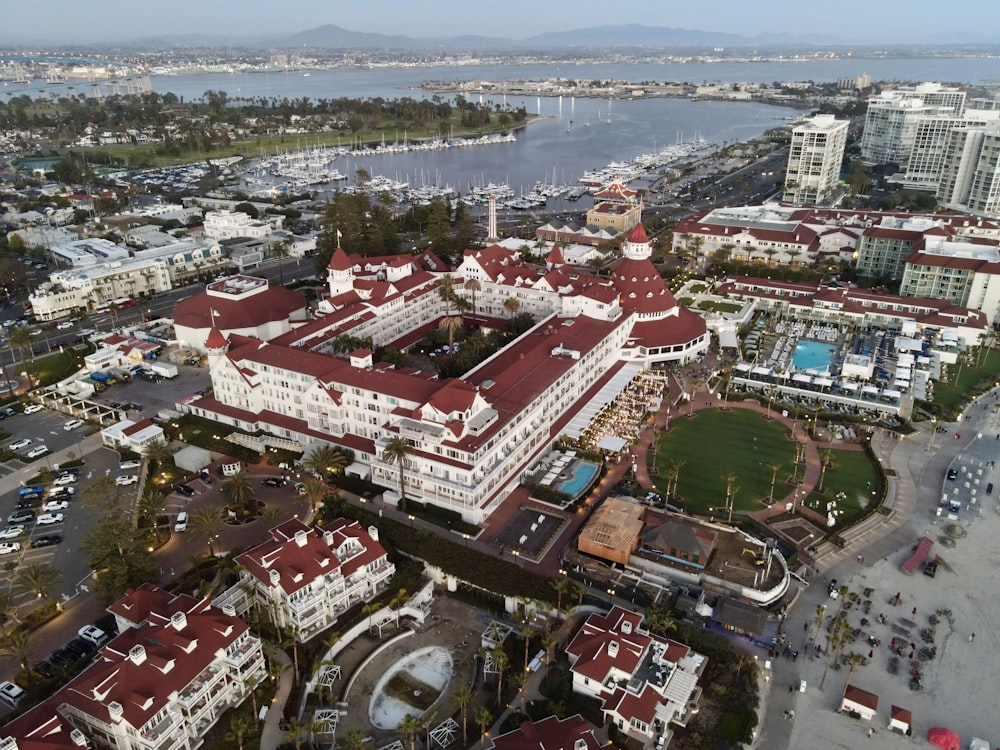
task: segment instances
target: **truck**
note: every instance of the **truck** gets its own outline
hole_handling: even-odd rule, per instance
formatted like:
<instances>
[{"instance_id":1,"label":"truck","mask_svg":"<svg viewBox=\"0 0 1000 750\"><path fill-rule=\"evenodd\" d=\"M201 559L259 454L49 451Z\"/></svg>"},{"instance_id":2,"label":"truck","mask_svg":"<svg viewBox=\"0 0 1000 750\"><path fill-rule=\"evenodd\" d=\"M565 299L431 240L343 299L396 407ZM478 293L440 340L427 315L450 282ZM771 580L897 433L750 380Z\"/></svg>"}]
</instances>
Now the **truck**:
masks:
<instances>
[{"instance_id":1,"label":"truck","mask_svg":"<svg viewBox=\"0 0 1000 750\"><path fill-rule=\"evenodd\" d=\"M178 368L176 364L160 361L150 362L147 366L148 369L162 377L171 378L178 376Z\"/></svg>"},{"instance_id":2,"label":"truck","mask_svg":"<svg viewBox=\"0 0 1000 750\"><path fill-rule=\"evenodd\" d=\"M95 372L90 374L90 379L95 382L107 386L115 384L117 381L112 374L105 372Z\"/></svg>"}]
</instances>

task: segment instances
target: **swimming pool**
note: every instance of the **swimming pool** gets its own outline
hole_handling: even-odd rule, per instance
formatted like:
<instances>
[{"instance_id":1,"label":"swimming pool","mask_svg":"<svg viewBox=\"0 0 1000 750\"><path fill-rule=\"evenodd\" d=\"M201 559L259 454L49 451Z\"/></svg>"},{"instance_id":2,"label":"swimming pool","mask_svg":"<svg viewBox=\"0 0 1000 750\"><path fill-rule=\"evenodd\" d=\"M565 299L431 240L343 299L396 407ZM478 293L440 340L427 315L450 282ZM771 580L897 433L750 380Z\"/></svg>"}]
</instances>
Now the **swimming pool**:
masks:
<instances>
[{"instance_id":1,"label":"swimming pool","mask_svg":"<svg viewBox=\"0 0 1000 750\"><path fill-rule=\"evenodd\" d=\"M560 483L556 489L569 495L575 500L583 491L587 489L599 471L599 466L593 462L579 460L574 462L570 467L573 476Z\"/></svg>"},{"instance_id":2,"label":"swimming pool","mask_svg":"<svg viewBox=\"0 0 1000 750\"><path fill-rule=\"evenodd\" d=\"M796 371L807 371L815 373L828 373L834 356L837 351L837 347L825 342L803 339L799 339L792 355L792 363Z\"/></svg>"}]
</instances>

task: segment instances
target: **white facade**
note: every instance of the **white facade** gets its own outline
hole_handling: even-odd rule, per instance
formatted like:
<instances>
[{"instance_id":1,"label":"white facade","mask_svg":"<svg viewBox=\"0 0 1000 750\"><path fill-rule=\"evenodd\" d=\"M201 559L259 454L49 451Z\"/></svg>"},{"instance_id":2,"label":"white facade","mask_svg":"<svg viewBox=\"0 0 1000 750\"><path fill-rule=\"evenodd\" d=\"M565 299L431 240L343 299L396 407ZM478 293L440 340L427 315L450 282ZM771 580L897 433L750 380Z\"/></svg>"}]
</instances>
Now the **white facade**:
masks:
<instances>
[{"instance_id":1,"label":"white facade","mask_svg":"<svg viewBox=\"0 0 1000 750\"><path fill-rule=\"evenodd\" d=\"M849 120L836 120L833 115L818 115L793 128L784 189L784 200L796 204L825 204L835 196L846 143Z\"/></svg>"},{"instance_id":2,"label":"white facade","mask_svg":"<svg viewBox=\"0 0 1000 750\"><path fill-rule=\"evenodd\" d=\"M883 164L894 163L904 167L908 163L916 136L918 122L926 116L939 116L960 115L964 109L965 93L957 88L946 87L936 83L923 83L915 86L886 90L870 98L861 143L862 160L867 164Z\"/></svg>"},{"instance_id":3,"label":"white facade","mask_svg":"<svg viewBox=\"0 0 1000 750\"><path fill-rule=\"evenodd\" d=\"M254 219L244 212L220 209L206 212L204 220L204 230L205 236L217 241L239 238L253 238L260 239L268 236L272 230L272 225L267 221Z\"/></svg>"}]
</instances>

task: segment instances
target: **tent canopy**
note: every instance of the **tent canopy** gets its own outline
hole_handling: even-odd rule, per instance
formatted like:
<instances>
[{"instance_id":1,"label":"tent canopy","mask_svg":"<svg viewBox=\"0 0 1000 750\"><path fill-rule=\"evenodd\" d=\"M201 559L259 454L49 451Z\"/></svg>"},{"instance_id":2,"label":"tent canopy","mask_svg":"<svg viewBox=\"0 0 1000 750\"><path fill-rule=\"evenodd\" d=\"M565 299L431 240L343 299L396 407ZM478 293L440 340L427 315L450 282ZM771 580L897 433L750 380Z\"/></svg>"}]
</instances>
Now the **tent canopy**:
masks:
<instances>
[{"instance_id":1,"label":"tent canopy","mask_svg":"<svg viewBox=\"0 0 1000 750\"><path fill-rule=\"evenodd\" d=\"M611 436L602 437L597 446L599 449L606 450L613 452L620 452L628 443L628 441L619 437Z\"/></svg>"},{"instance_id":2,"label":"tent canopy","mask_svg":"<svg viewBox=\"0 0 1000 750\"><path fill-rule=\"evenodd\" d=\"M933 727L928 732L928 741L932 744L944 750L961 750L959 735L953 731L949 729L941 727Z\"/></svg>"}]
</instances>

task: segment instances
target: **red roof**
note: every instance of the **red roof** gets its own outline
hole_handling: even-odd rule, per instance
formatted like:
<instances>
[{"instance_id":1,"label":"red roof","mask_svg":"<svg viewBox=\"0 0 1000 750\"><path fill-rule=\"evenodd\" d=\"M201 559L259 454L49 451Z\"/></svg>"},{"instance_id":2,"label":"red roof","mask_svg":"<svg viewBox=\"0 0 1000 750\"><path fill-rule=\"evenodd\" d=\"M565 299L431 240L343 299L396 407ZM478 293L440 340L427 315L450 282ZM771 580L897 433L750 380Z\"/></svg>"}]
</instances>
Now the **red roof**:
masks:
<instances>
[{"instance_id":1,"label":"red roof","mask_svg":"<svg viewBox=\"0 0 1000 750\"><path fill-rule=\"evenodd\" d=\"M872 711L877 710L879 697L874 694L852 685L847 685L844 691L843 697L844 701L849 701L863 707L871 709Z\"/></svg>"},{"instance_id":2,"label":"red roof","mask_svg":"<svg viewBox=\"0 0 1000 750\"><path fill-rule=\"evenodd\" d=\"M648 243L649 240L642 224L640 223L633 229L628 238L628 241L634 243Z\"/></svg>"},{"instance_id":3,"label":"red roof","mask_svg":"<svg viewBox=\"0 0 1000 750\"><path fill-rule=\"evenodd\" d=\"M221 349L226 347L228 343L225 337L218 328L214 327L210 331L205 342L205 347L208 349Z\"/></svg>"},{"instance_id":4,"label":"red roof","mask_svg":"<svg viewBox=\"0 0 1000 750\"><path fill-rule=\"evenodd\" d=\"M546 262L552 265L560 265L565 264L565 260L558 243L554 243L546 258Z\"/></svg>"},{"instance_id":5,"label":"red roof","mask_svg":"<svg viewBox=\"0 0 1000 750\"><path fill-rule=\"evenodd\" d=\"M664 313L678 306L677 302L657 270L649 259L621 258L613 268L611 278L613 283L620 293L623 308L629 312L648 313Z\"/></svg>"},{"instance_id":6,"label":"red roof","mask_svg":"<svg viewBox=\"0 0 1000 750\"><path fill-rule=\"evenodd\" d=\"M257 327L266 323L287 320L291 314L305 309L306 303L302 294L279 286L269 286L266 290L246 299L238 299L221 296L210 296L206 291L180 302L174 307L173 316L175 325L196 329L209 329L214 326L227 331ZM218 315L212 315L213 308Z\"/></svg>"},{"instance_id":7,"label":"red roof","mask_svg":"<svg viewBox=\"0 0 1000 750\"><path fill-rule=\"evenodd\" d=\"M329 270L344 271L351 269L353 266L346 253L339 245L332 254L328 267Z\"/></svg>"},{"instance_id":8,"label":"red roof","mask_svg":"<svg viewBox=\"0 0 1000 750\"><path fill-rule=\"evenodd\" d=\"M597 750L602 746L594 735L594 728L579 714L561 720L556 716L550 716L535 722L526 719L519 728L496 737L492 740L494 750L574 750L577 740L584 740L587 750Z\"/></svg>"}]
</instances>

